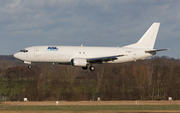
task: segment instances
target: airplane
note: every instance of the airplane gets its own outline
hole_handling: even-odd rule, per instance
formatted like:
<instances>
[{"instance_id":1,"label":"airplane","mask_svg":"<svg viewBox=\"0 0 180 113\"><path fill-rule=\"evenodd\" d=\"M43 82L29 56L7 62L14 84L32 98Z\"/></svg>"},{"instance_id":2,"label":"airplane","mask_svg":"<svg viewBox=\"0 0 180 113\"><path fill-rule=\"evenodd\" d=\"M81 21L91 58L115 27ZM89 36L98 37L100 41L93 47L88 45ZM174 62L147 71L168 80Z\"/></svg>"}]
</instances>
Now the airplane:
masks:
<instances>
[{"instance_id":1,"label":"airplane","mask_svg":"<svg viewBox=\"0 0 180 113\"><path fill-rule=\"evenodd\" d=\"M156 39L160 23L153 23L149 29L146 32L140 39L137 43L136 43L121 47L91 47L80 45L82 46L38 46L28 47L21 50L13 55L16 58L22 60L26 64L28 64L28 68L31 68L31 63L34 62L44 62L57 63L67 65L78 66L83 68L81 69L87 70L89 67L89 70L94 71L95 69L96 68L92 65L95 64L114 63L118 63L129 62L139 60L143 60L148 57L155 55L158 51L163 51L168 50L170 49L154 49L153 50Z\"/></svg>"}]
</instances>

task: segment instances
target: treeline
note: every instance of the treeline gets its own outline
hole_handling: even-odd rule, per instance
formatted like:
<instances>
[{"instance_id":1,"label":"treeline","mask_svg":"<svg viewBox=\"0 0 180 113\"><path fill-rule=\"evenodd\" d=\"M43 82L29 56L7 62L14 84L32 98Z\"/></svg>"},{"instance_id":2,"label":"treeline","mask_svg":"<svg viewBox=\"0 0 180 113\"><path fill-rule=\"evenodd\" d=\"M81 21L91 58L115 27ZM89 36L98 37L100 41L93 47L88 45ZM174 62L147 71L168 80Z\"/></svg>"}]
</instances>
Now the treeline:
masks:
<instances>
[{"instance_id":1,"label":"treeline","mask_svg":"<svg viewBox=\"0 0 180 113\"><path fill-rule=\"evenodd\" d=\"M180 100L180 61L176 59L171 59L167 57L153 57L147 60L127 63L117 64L113 64L95 65L96 69L94 72L87 70L86 72L79 67L45 64L33 64L32 69L28 69L27 66L21 63L12 63L8 60L0 62L0 93L1 97L7 97L11 100L23 100L23 98L28 98L29 101L55 100L67 100L71 101L84 100L97 100L97 96L104 100L165 100L169 97L171 97L175 100Z\"/></svg>"}]
</instances>

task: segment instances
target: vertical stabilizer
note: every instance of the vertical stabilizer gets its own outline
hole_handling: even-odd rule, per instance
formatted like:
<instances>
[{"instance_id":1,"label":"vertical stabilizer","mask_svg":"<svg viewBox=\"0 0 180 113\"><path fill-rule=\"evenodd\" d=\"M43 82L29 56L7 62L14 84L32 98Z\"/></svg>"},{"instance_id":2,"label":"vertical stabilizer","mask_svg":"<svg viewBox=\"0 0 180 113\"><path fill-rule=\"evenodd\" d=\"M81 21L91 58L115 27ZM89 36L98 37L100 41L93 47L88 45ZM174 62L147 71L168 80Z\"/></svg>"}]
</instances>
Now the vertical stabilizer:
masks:
<instances>
[{"instance_id":1,"label":"vertical stabilizer","mask_svg":"<svg viewBox=\"0 0 180 113\"><path fill-rule=\"evenodd\" d=\"M152 49L153 49L156 39L160 24L161 23L153 23L151 26L141 38L137 43L126 46L125 47L137 48Z\"/></svg>"}]
</instances>

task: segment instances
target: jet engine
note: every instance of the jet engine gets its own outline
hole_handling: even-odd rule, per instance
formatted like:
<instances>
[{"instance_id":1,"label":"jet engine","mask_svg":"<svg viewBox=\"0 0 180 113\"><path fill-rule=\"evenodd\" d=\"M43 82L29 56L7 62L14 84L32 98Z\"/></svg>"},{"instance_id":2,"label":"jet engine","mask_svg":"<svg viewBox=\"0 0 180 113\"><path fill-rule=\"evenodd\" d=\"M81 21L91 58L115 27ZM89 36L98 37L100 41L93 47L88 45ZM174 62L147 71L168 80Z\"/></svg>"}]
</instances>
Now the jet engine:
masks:
<instances>
[{"instance_id":1,"label":"jet engine","mask_svg":"<svg viewBox=\"0 0 180 113\"><path fill-rule=\"evenodd\" d=\"M86 67L87 65L87 60L85 59L75 58L71 60L71 65L74 66L79 66Z\"/></svg>"}]
</instances>

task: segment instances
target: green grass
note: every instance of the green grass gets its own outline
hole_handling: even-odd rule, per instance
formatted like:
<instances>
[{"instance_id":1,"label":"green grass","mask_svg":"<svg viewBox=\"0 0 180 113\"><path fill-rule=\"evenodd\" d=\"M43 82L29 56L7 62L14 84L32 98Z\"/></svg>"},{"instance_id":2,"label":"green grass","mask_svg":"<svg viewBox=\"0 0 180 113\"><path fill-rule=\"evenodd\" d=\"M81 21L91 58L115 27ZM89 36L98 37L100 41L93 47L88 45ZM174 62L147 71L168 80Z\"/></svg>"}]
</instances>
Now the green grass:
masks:
<instances>
[{"instance_id":1,"label":"green grass","mask_svg":"<svg viewBox=\"0 0 180 113\"><path fill-rule=\"evenodd\" d=\"M0 108L0 110L66 110L71 111L72 109L72 111L76 110L81 111L98 110L180 110L180 105L57 105L59 106L47 105L40 106L34 105L36 106L30 105L4 105L6 104L2 105L1 103Z\"/></svg>"}]
</instances>

